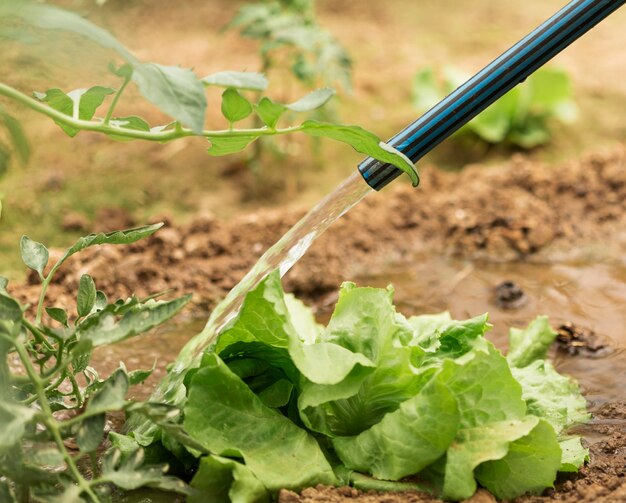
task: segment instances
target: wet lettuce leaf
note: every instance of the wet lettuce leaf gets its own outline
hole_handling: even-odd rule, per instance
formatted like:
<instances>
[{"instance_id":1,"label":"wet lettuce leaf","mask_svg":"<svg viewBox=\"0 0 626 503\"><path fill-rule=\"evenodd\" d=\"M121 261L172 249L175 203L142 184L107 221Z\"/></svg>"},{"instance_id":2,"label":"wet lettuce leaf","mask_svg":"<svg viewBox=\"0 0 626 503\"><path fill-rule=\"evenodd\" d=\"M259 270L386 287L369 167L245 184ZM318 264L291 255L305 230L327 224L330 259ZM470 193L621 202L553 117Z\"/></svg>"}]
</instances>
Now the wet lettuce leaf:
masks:
<instances>
[{"instance_id":1,"label":"wet lettuce leaf","mask_svg":"<svg viewBox=\"0 0 626 503\"><path fill-rule=\"evenodd\" d=\"M212 454L200 458L200 467L192 482L197 498L214 501L260 502L275 497L280 488L299 488L320 483L335 484L367 480L370 486L396 487L405 476L447 500L470 498L480 484L499 498L511 498L527 492L537 493L552 485L558 471L575 471L589 458L578 437L566 435L567 428L588 418L583 397L573 379L560 375L544 357L555 335L544 316L532 322L527 329L511 330L511 350L506 358L483 336L490 327L486 314L458 322L447 313L406 318L394 310L392 289L359 288L351 282L343 285L334 311L325 329L316 322L311 310L291 295L284 294L277 271L249 293L238 315L220 335L214 347L205 354L200 368L188 375L183 427L188 435Z\"/></svg>"}]
</instances>

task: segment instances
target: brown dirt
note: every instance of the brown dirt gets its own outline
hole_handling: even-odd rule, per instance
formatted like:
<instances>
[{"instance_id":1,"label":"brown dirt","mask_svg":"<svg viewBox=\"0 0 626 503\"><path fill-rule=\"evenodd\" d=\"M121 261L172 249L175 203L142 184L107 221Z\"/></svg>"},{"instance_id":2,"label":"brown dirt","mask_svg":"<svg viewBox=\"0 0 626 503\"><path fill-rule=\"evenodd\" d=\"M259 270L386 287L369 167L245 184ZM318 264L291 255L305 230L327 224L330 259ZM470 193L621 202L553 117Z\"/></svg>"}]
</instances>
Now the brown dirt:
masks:
<instances>
[{"instance_id":1,"label":"brown dirt","mask_svg":"<svg viewBox=\"0 0 626 503\"><path fill-rule=\"evenodd\" d=\"M340 282L372 271L391 261L408 260L415 252L427 250L470 258L482 258L501 261L519 258L536 259L602 253L610 257L620 257L626 248L626 151L623 146L606 152L588 155L581 160L551 167L517 156L508 165L492 167L472 166L460 173L448 173L430 168L423 170L422 185L417 190L401 185L369 196L348 214L333 225L286 277L286 288L320 305L325 294L335 291ZM178 294L193 292L197 313L206 313L244 274L263 251L280 237L303 213L300 208L286 207L236 217L229 221L221 220L208 213L198 215L188 224L177 226L164 217L167 225L150 239L125 247L100 247L86 251L61 270L50 289L50 299L61 305L71 304L80 276L87 272L93 276L98 287L113 297L128 297L133 291L141 296L168 289ZM103 211L97 230L108 230L133 223L129 215ZM38 288L38 278L31 274L28 284L17 287L13 292L24 300L33 298Z\"/></svg>"}]
</instances>

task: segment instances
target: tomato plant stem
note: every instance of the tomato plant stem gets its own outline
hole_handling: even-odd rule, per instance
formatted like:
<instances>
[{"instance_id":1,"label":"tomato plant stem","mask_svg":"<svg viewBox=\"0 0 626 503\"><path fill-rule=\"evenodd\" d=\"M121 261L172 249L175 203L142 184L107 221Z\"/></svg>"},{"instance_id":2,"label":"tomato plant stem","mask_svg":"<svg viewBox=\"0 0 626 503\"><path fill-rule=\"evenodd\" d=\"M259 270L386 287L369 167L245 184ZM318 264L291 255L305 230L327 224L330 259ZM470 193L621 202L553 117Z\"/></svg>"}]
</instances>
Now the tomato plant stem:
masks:
<instances>
[{"instance_id":1,"label":"tomato plant stem","mask_svg":"<svg viewBox=\"0 0 626 503\"><path fill-rule=\"evenodd\" d=\"M291 133L304 130L304 126L295 126L283 128L253 128L230 130L205 130L200 133L196 133L187 128L177 127L173 129L144 131L115 126L99 120L83 120L74 118L56 110L5 84L0 83L0 94L5 96L31 109L49 117L57 123L72 127L78 130L96 132L129 139L138 139L159 142L167 142L185 137L198 136L207 138L216 137L251 136L271 136Z\"/></svg>"},{"instance_id":2,"label":"tomato plant stem","mask_svg":"<svg viewBox=\"0 0 626 503\"><path fill-rule=\"evenodd\" d=\"M79 486L91 499L95 503L99 503L99 498L92 489L89 483L82 475L78 469L74 460L65 447L58 422L54 417L49 403L46 396L42 381L34 368L27 352L23 345L19 340L15 340L14 343L16 350L29 377L35 389L42 412L42 421L50 433L71 473L76 482Z\"/></svg>"}]
</instances>

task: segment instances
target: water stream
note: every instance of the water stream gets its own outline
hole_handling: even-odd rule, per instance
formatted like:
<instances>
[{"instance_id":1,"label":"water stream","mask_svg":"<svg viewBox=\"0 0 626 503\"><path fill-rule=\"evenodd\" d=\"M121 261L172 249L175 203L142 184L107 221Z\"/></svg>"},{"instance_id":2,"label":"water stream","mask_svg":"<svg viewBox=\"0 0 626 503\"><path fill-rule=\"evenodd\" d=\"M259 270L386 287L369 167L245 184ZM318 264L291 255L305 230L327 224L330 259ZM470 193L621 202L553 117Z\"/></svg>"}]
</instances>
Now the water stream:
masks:
<instances>
[{"instance_id":1,"label":"water stream","mask_svg":"<svg viewBox=\"0 0 626 503\"><path fill-rule=\"evenodd\" d=\"M184 389L180 386L185 371L198 361L203 351L209 347L224 326L237 315L247 292L252 289L272 271L278 269L282 277L303 255L315 240L320 235L334 222L364 198L372 190L364 181L359 172L357 170L321 201L298 222L277 242L264 253L254 266L213 311L204 329L184 346L169 373L156 389L152 396L154 400L176 403L183 398Z\"/></svg>"}]
</instances>

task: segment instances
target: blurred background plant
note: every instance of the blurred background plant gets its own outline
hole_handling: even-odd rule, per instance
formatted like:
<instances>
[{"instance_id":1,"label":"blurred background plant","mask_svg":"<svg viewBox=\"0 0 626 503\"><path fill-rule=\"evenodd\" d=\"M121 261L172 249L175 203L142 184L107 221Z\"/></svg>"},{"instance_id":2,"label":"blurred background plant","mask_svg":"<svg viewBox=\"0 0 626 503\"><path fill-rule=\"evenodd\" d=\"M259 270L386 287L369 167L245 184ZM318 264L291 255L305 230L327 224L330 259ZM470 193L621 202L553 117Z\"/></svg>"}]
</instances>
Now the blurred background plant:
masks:
<instances>
[{"instance_id":1,"label":"blurred background plant","mask_svg":"<svg viewBox=\"0 0 626 503\"><path fill-rule=\"evenodd\" d=\"M15 157L17 157L21 163L27 163L30 156L30 146L19 121L14 117L0 107L0 177L4 174Z\"/></svg>"},{"instance_id":2,"label":"blurred background plant","mask_svg":"<svg viewBox=\"0 0 626 503\"><path fill-rule=\"evenodd\" d=\"M315 0L279 0L248 3L239 9L226 28L237 29L242 36L259 41L258 51L260 62L259 71L273 77L279 77L284 86L283 93L292 98L294 93L326 87L350 92L352 75L352 61L346 50L332 34L320 26L315 16ZM283 184L282 191L288 197L294 196L301 182L302 170L321 165L319 137L308 139L311 148L310 167L298 163L286 170L273 169L277 163L297 155L302 148L299 140L291 138L264 138L255 144L245 163L252 175L249 192L252 198L266 198L277 194L277 184ZM337 108L332 104L311 112L308 118L326 121L338 121ZM256 128L262 125L257 118Z\"/></svg>"},{"instance_id":3,"label":"blurred background plant","mask_svg":"<svg viewBox=\"0 0 626 503\"><path fill-rule=\"evenodd\" d=\"M499 144L509 147L531 149L547 144L551 139L551 124L555 121L570 123L576 119L578 111L573 99L572 87L569 75L564 70L549 67L538 70L521 85L517 86L459 130L457 134L475 139L490 145ZM450 67L445 67L439 72L430 67L426 67L417 73L414 79L412 94L413 105L420 112L426 111L464 82L470 76Z\"/></svg>"}]
</instances>

